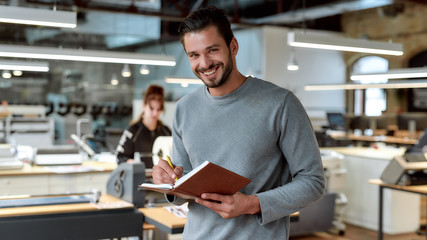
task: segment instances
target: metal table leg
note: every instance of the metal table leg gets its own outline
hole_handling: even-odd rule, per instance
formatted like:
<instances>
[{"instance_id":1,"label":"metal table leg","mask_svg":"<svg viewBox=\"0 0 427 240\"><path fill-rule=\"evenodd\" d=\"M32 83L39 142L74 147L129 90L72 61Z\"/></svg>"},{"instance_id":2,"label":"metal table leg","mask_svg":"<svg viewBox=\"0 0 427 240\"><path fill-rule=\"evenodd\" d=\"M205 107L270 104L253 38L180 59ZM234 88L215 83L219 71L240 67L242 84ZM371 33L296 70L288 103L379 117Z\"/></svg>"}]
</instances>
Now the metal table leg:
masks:
<instances>
[{"instance_id":1,"label":"metal table leg","mask_svg":"<svg viewBox=\"0 0 427 240\"><path fill-rule=\"evenodd\" d=\"M384 190L383 186L379 186L379 218L378 235L378 240L382 240L383 238L383 188Z\"/></svg>"}]
</instances>

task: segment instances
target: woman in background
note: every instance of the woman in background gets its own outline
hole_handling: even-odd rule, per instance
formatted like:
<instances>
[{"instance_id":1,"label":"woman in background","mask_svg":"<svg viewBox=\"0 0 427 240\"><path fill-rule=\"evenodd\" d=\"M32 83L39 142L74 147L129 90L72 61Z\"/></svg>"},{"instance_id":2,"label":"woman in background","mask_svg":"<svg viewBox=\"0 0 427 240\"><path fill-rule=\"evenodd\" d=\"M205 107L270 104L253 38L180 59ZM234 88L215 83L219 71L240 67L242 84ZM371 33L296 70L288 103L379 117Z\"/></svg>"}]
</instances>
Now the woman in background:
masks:
<instances>
[{"instance_id":1,"label":"woman in background","mask_svg":"<svg viewBox=\"0 0 427 240\"><path fill-rule=\"evenodd\" d=\"M164 109L164 89L160 86L156 85L152 85L147 88L143 97L143 106L141 115L136 121L132 122L129 128L123 132L122 136L117 147L116 152L118 163L127 162L134 162L134 156L136 151L141 158L141 162L145 163L146 168L153 168L152 155L152 150L155 139L160 136L171 136L171 130L159 120L159 118Z\"/></svg>"}]
</instances>

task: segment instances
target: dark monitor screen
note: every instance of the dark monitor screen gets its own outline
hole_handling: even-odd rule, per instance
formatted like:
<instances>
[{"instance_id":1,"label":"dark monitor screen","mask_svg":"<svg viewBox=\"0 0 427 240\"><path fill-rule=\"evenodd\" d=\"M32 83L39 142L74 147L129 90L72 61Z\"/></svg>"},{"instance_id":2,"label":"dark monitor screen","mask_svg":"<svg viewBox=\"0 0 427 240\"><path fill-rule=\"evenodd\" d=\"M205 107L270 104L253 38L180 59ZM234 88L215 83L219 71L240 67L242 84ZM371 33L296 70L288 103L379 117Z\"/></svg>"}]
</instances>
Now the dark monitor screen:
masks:
<instances>
[{"instance_id":1,"label":"dark monitor screen","mask_svg":"<svg viewBox=\"0 0 427 240\"><path fill-rule=\"evenodd\" d=\"M423 147L426 146L427 146L427 127L424 131L423 135L418 139L418 143L415 145L407 149L406 153L422 153L423 157L424 156L424 152Z\"/></svg>"},{"instance_id":2,"label":"dark monitor screen","mask_svg":"<svg viewBox=\"0 0 427 240\"><path fill-rule=\"evenodd\" d=\"M333 129L340 129L342 130L346 128L346 124L344 115L341 113L327 113L327 118L329 126Z\"/></svg>"},{"instance_id":3,"label":"dark monitor screen","mask_svg":"<svg viewBox=\"0 0 427 240\"><path fill-rule=\"evenodd\" d=\"M421 131L427 128L427 113L402 113L397 116L398 129L403 130L409 130L409 122L414 121L416 125L416 129L414 130Z\"/></svg>"}]
</instances>

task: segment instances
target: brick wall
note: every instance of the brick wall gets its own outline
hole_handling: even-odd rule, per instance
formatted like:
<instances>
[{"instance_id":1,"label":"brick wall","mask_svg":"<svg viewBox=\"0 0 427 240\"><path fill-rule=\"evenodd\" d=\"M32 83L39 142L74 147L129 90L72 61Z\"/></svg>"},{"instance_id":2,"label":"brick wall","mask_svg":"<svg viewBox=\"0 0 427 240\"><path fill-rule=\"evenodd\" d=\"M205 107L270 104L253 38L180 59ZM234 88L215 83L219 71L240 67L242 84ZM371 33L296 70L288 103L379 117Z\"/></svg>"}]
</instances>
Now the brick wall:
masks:
<instances>
[{"instance_id":1,"label":"brick wall","mask_svg":"<svg viewBox=\"0 0 427 240\"><path fill-rule=\"evenodd\" d=\"M341 21L343 31L350 37L357 38L365 38L373 40L398 42L403 44L404 56L389 56L383 55L389 62L389 68L406 68L410 59L415 55L423 51L427 50L427 4L423 4L411 2L405 2L401 1L392 5L381 8L348 13L343 15ZM389 112L395 113L399 111L407 111L407 90L387 90L388 97L387 102ZM361 57L366 56L366 54L356 53L347 53L345 56L347 66L350 74L352 64ZM347 99L350 105L352 104L351 99L351 93Z\"/></svg>"}]
</instances>

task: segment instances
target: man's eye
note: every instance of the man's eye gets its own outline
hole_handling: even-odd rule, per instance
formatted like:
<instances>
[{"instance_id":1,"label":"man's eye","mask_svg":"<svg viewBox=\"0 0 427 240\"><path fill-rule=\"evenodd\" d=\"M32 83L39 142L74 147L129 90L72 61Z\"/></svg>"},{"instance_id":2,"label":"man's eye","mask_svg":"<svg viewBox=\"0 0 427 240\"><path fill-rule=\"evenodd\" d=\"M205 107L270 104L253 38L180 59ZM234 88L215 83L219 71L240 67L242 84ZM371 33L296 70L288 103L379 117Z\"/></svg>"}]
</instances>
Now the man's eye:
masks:
<instances>
[{"instance_id":1,"label":"man's eye","mask_svg":"<svg viewBox=\"0 0 427 240\"><path fill-rule=\"evenodd\" d=\"M218 50L216 49L210 49L211 54L212 52L216 52Z\"/></svg>"}]
</instances>

